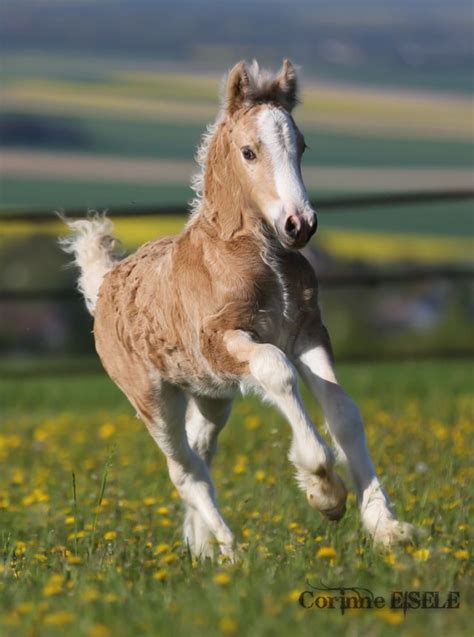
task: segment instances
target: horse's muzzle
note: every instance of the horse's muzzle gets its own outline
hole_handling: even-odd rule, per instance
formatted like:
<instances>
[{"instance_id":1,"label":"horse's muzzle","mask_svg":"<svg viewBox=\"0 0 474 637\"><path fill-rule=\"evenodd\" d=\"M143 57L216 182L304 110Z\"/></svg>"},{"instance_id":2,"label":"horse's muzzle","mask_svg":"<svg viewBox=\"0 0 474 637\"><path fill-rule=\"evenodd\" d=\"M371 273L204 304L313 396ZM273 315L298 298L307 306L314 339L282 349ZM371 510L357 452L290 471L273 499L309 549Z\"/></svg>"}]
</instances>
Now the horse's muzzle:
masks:
<instances>
[{"instance_id":1,"label":"horse's muzzle","mask_svg":"<svg viewBox=\"0 0 474 637\"><path fill-rule=\"evenodd\" d=\"M300 249L304 247L315 233L317 229L317 218L314 212L310 220L307 220L305 216L295 213L287 215L281 227L277 229L280 240L285 247L292 249Z\"/></svg>"}]
</instances>

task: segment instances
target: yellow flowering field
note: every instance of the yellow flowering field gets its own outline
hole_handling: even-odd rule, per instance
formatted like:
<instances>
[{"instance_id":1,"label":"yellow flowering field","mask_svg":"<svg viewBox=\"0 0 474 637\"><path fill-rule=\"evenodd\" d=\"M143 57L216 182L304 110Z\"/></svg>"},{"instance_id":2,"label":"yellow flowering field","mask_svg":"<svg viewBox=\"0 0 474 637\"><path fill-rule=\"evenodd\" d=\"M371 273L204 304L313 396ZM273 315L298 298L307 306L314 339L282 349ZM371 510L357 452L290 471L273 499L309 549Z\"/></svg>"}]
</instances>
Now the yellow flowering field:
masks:
<instances>
[{"instance_id":1,"label":"yellow flowering field","mask_svg":"<svg viewBox=\"0 0 474 637\"><path fill-rule=\"evenodd\" d=\"M401 518L416 524L420 533L415 545L376 552L362 530L354 497L350 496L347 514L338 524L328 523L311 510L294 483L288 461L289 429L279 413L251 398L237 400L230 422L222 434L213 472L221 508L237 538L239 558L235 564L193 562L181 540L182 506L167 476L165 460L123 397L104 375L0 379L0 635L7 637L54 636L88 637L253 635L400 635L469 634L474 618L468 602L473 599L471 527L473 405L471 392L472 366L467 362L429 362L341 366L340 378L362 407L373 458ZM393 591L438 591L443 602L450 590L460 592L460 608L398 610L390 607L338 610L337 590L320 595L321 607L302 608L298 599L310 588L365 587L388 602ZM322 423L319 409L305 396L317 423Z\"/></svg>"}]
</instances>

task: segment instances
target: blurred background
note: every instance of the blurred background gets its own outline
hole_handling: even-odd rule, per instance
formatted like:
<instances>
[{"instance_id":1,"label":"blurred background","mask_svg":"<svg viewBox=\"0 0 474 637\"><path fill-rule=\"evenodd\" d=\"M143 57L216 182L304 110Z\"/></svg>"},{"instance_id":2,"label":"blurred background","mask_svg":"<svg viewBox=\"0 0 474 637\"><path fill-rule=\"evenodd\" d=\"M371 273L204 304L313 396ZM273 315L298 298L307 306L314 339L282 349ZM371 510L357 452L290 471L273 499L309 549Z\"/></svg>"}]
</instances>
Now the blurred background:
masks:
<instances>
[{"instance_id":1,"label":"blurred background","mask_svg":"<svg viewBox=\"0 0 474 637\"><path fill-rule=\"evenodd\" d=\"M320 214L320 229L308 254L321 278L321 300L339 360L473 356L472 321L474 317L472 173L473 155L473 9L471 1L405 0L368 1L272 0L229 2L222 0L2 0L0 22L2 96L0 126L1 161L0 224L0 374L97 370L91 333L92 322L74 288L75 274L57 247L57 236L63 231L52 211L83 215L87 209L107 209L127 250L153 237L180 231L190 198L189 177L196 169L193 159L204 126L216 116L221 75L239 59L254 59L276 70L285 56L301 66L303 104L294 113L309 146L304 162L305 183Z\"/></svg>"}]
</instances>

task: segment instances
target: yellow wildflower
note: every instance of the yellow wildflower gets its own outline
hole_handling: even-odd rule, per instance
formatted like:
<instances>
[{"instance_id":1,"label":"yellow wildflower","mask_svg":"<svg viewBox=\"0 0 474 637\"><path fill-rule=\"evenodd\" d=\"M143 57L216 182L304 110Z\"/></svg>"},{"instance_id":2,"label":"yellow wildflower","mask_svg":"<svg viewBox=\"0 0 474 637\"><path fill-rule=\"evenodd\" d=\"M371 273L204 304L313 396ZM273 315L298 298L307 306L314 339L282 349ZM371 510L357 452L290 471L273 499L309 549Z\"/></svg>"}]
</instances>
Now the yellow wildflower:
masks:
<instances>
[{"instance_id":1,"label":"yellow wildflower","mask_svg":"<svg viewBox=\"0 0 474 637\"><path fill-rule=\"evenodd\" d=\"M336 556L336 551L333 547L325 546L319 548L316 554L316 558L335 558Z\"/></svg>"},{"instance_id":2,"label":"yellow wildflower","mask_svg":"<svg viewBox=\"0 0 474 637\"><path fill-rule=\"evenodd\" d=\"M229 584L231 580L230 576L226 573L217 573L213 578L214 583L219 584L217 585L225 586Z\"/></svg>"},{"instance_id":3,"label":"yellow wildflower","mask_svg":"<svg viewBox=\"0 0 474 637\"><path fill-rule=\"evenodd\" d=\"M113 436L116 430L115 425L111 423L104 423L99 429L99 435L101 439L106 440Z\"/></svg>"},{"instance_id":4,"label":"yellow wildflower","mask_svg":"<svg viewBox=\"0 0 474 637\"><path fill-rule=\"evenodd\" d=\"M58 612L47 614L44 618L44 623L46 624L60 626L65 624L72 623L76 618L74 614L68 611L58 611Z\"/></svg>"},{"instance_id":5,"label":"yellow wildflower","mask_svg":"<svg viewBox=\"0 0 474 637\"><path fill-rule=\"evenodd\" d=\"M381 608L383 609L378 609L375 613L376 616L388 623L395 626L400 624L404 621L404 617L402 612L392 610L388 608Z\"/></svg>"},{"instance_id":6,"label":"yellow wildflower","mask_svg":"<svg viewBox=\"0 0 474 637\"><path fill-rule=\"evenodd\" d=\"M88 632L89 637L109 637L111 634L110 629L104 624L98 623L94 623L90 628Z\"/></svg>"},{"instance_id":7,"label":"yellow wildflower","mask_svg":"<svg viewBox=\"0 0 474 637\"><path fill-rule=\"evenodd\" d=\"M171 526L172 524L171 520L168 518L164 518L159 521L160 526L161 526L166 528Z\"/></svg>"},{"instance_id":8,"label":"yellow wildflower","mask_svg":"<svg viewBox=\"0 0 474 637\"><path fill-rule=\"evenodd\" d=\"M21 485L24 481L24 472L19 468L15 468L13 471L11 479L12 484L17 485Z\"/></svg>"},{"instance_id":9,"label":"yellow wildflower","mask_svg":"<svg viewBox=\"0 0 474 637\"><path fill-rule=\"evenodd\" d=\"M109 531L104 534L104 539L107 541L114 541L117 537L117 533L114 531Z\"/></svg>"},{"instance_id":10,"label":"yellow wildflower","mask_svg":"<svg viewBox=\"0 0 474 637\"><path fill-rule=\"evenodd\" d=\"M68 540L80 539L86 536L87 534L87 532L83 530L79 530L81 531L70 533L67 537Z\"/></svg>"},{"instance_id":11,"label":"yellow wildflower","mask_svg":"<svg viewBox=\"0 0 474 637\"><path fill-rule=\"evenodd\" d=\"M159 543L156 547L154 551L154 554L157 555L168 552L171 548L169 544L165 543Z\"/></svg>"},{"instance_id":12,"label":"yellow wildflower","mask_svg":"<svg viewBox=\"0 0 474 637\"><path fill-rule=\"evenodd\" d=\"M33 603L29 602L20 602L16 608L16 611L21 614L26 614L30 613L33 609Z\"/></svg>"},{"instance_id":13,"label":"yellow wildflower","mask_svg":"<svg viewBox=\"0 0 474 637\"><path fill-rule=\"evenodd\" d=\"M233 618L229 617L223 617L219 623L219 628L222 633L228 635L232 635L237 632L238 626L236 622Z\"/></svg>"},{"instance_id":14,"label":"yellow wildflower","mask_svg":"<svg viewBox=\"0 0 474 637\"><path fill-rule=\"evenodd\" d=\"M97 588L93 587L88 587L83 591L81 596L84 601L87 602L96 601L100 596L99 590Z\"/></svg>"},{"instance_id":15,"label":"yellow wildflower","mask_svg":"<svg viewBox=\"0 0 474 637\"><path fill-rule=\"evenodd\" d=\"M161 506L157 508L156 512L161 515L167 515L169 512L169 508L165 506Z\"/></svg>"},{"instance_id":16,"label":"yellow wildflower","mask_svg":"<svg viewBox=\"0 0 474 637\"><path fill-rule=\"evenodd\" d=\"M171 564L179 559L177 555L172 553L163 556L160 560L161 563L169 565L170 564Z\"/></svg>"},{"instance_id":17,"label":"yellow wildflower","mask_svg":"<svg viewBox=\"0 0 474 637\"><path fill-rule=\"evenodd\" d=\"M456 551L453 554L456 559L465 560L469 559L469 552L466 550L461 549Z\"/></svg>"},{"instance_id":18,"label":"yellow wildflower","mask_svg":"<svg viewBox=\"0 0 474 637\"><path fill-rule=\"evenodd\" d=\"M259 417L257 416L247 416L244 420L244 424L247 430L253 430L255 429L260 425L261 421Z\"/></svg>"},{"instance_id":19,"label":"yellow wildflower","mask_svg":"<svg viewBox=\"0 0 474 637\"><path fill-rule=\"evenodd\" d=\"M168 571L165 569L160 569L153 574L153 579L154 579L161 582L166 581L168 578Z\"/></svg>"},{"instance_id":20,"label":"yellow wildflower","mask_svg":"<svg viewBox=\"0 0 474 637\"><path fill-rule=\"evenodd\" d=\"M431 553L429 549L419 549L413 552L413 557L418 561L427 561L429 558Z\"/></svg>"},{"instance_id":21,"label":"yellow wildflower","mask_svg":"<svg viewBox=\"0 0 474 637\"><path fill-rule=\"evenodd\" d=\"M295 589L294 589L286 596L286 600L289 602L297 602L299 599L301 594L301 590Z\"/></svg>"},{"instance_id":22,"label":"yellow wildflower","mask_svg":"<svg viewBox=\"0 0 474 637\"><path fill-rule=\"evenodd\" d=\"M21 556L25 554L27 546L25 542L21 541L17 541L15 545L15 553L17 556Z\"/></svg>"},{"instance_id":23,"label":"yellow wildflower","mask_svg":"<svg viewBox=\"0 0 474 637\"><path fill-rule=\"evenodd\" d=\"M63 575L59 574L53 574L50 578L46 584L43 589L43 595L47 597L57 595L62 592L64 585L65 579Z\"/></svg>"}]
</instances>

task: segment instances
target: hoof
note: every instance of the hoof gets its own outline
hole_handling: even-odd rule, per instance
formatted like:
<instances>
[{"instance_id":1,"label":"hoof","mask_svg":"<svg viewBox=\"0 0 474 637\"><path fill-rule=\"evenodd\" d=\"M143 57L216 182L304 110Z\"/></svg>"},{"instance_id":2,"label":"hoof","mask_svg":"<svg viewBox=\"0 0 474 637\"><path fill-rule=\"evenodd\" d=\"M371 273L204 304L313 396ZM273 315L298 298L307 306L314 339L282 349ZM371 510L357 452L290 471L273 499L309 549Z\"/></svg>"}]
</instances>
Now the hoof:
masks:
<instances>
[{"instance_id":1,"label":"hoof","mask_svg":"<svg viewBox=\"0 0 474 637\"><path fill-rule=\"evenodd\" d=\"M311 507L319 511L323 516L332 521L336 521L342 518L345 513L346 509L347 490L343 481L335 472L322 477L316 475L311 477L310 483L307 487L306 496Z\"/></svg>"},{"instance_id":2,"label":"hoof","mask_svg":"<svg viewBox=\"0 0 474 637\"><path fill-rule=\"evenodd\" d=\"M345 515L346 511L346 502L344 501L341 506L337 506L331 509L320 510L320 513L330 521L338 521Z\"/></svg>"},{"instance_id":3,"label":"hoof","mask_svg":"<svg viewBox=\"0 0 474 637\"><path fill-rule=\"evenodd\" d=\"M395 545L407 545L413 543L417 535L416 528L411 524L404 522L400 522L394 519L386 519L378 525L372 534L374 543L377 546L384 548L388 548Z\"/></svg>"}]
</instances>

